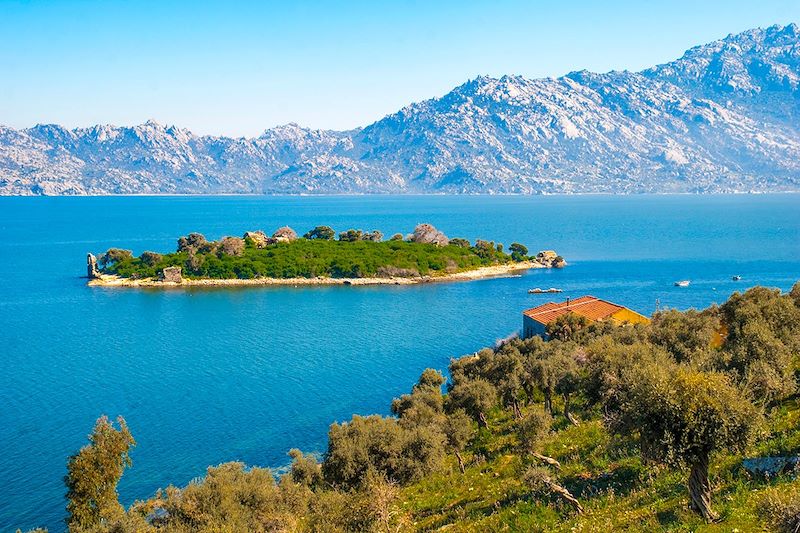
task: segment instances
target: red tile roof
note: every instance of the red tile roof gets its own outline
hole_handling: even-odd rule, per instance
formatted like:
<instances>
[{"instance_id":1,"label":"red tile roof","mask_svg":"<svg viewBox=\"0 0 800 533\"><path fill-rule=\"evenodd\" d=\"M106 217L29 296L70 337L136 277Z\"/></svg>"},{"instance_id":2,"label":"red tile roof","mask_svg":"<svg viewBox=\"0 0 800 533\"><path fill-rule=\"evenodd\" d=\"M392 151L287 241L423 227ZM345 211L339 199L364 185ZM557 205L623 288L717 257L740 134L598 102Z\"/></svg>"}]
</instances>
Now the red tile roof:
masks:
<instances>
[{"instance_id":1,"label":"red tile roof","mask_svg":"<svg viewBox=\"0 0 800 533\"><path fill-rule=\"evenodd\" d=\"M575 313L593 321L602 320L625 308L624 307L602 300L592 296L583 296L579 298L560 303L549 302L540 306L523 311L524 315L534 320L543 324L547 324L559 317L570 312Z\"/></svg>"}]
</instances>

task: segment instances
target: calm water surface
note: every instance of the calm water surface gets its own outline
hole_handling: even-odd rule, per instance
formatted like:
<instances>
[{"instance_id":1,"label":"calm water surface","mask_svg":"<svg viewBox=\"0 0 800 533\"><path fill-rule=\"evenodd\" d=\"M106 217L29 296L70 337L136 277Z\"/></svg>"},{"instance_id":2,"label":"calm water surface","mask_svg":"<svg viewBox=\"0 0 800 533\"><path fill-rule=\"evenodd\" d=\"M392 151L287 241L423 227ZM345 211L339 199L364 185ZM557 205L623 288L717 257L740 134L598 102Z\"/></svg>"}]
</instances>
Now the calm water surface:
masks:
<instances>
[{"instance_id":1,"label":"calm water surface","mask_svg":"<svg viewBox=\"0 0 800 533\"><path fill-rule=\"evenodd\" d=\"M651 314L658 300L663 307L704 307L757 283L787 290L800 276L800 195L775 196L379 197L0 198L0 532L39 526L62 531L65 460L81 446L99 414L125 415L138 444L132 454L134 466L124 476L119 490L126 505L170 483L183 484L203 473L206 466L232 460L273 467L287 464L289 448L324 451L328 423L348 419L352 413L387 413L391 399L409 388L424 367L446 369L449 357L469 353L521 328L521 310L551 299L548 295L527 295L528 287L564 287L563 297L594 294ZM93 288L85 286L85 254L120 245L136 252L173 250L178 236L197 230L212 238L262 228L269 231L287 223L300 232L323 223L342 231L350 227L407 233L419 222L431 222L450 236L524 242L534 251L552 247L567 258L571 266L561 271L534 271L522 277L423 286L275 288L158 291ZM671 285L677 279L693 280L684 290Z\"/></svg>"}]
</instances>

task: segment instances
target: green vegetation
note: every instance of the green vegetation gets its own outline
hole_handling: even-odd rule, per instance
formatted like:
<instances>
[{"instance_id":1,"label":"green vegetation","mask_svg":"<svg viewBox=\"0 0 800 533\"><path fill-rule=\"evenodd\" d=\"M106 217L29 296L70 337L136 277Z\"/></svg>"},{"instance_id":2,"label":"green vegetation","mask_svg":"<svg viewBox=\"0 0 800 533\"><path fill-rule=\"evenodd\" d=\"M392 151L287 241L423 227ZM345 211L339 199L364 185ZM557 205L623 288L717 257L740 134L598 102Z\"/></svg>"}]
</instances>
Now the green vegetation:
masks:
<instances>
[{"instance_id":1,"label":"green vegetation","mask_svg":"<svg viewBox=\"0 0 800 533\"><path fill-rule=\"evenodd\" d=\"M503 253L501 244L479 240L474 245L463 239L450 240L432 226L421 223L406 240L399 234L384 242L382 232L351 229L338 233L338 240L334 240L336 232L328 226L317 226L300 238L288 227L280 228L271 238L262 232L247 232L244 237L225 237L217 241L207 241L203 235L195 233L179 238L176 253L160 254L148 251L135 258L129 250L111 249L101 255L98 262L102 272L135 279L154 278L166 267L182 267L183 277L216 279L295 278L331 277L339 278L435 276L475 269L480 267L529 260L526 247L515 243L511 255Z\"/></svg>"},{"instance_id":2,"label":"green vegetation","mask_svg":"<svg viewBox=\"0 0 800 533\"><path fill-rule=\"evenodd\" d=\"M426 531L447 527L449 531L619 531L796 532L800 526L800 481L795 470L763 475L743 469L743 457L790 456L800 454L800 297L800 281L789 295L759 287L732 296L724 305L699 312L661 312L650 325L620 326L563 322L558 339L515 339L451 361L449 382L436 370L426 369L410 392L392 401L392 417L359 417L330 427L328 448L321 461L293 449L291 471L276 480L268 470L230 463L208 469L206 476L184 488L171 487L121 513L115 499L115 487L132 441L122 420L118 431L101 418L88 446L69 462L70 532L309 531Z\"/></svg>"}]
</instances>

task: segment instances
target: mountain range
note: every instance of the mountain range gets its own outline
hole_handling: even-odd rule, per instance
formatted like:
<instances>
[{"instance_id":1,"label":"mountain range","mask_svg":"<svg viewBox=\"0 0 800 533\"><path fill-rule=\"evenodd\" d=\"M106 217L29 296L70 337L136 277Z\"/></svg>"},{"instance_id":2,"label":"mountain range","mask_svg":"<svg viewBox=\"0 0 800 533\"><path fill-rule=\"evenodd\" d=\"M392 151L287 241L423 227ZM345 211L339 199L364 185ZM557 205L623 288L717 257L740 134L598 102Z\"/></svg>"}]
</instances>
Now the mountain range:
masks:
<instances>
[{"instance_id":1,"label":"mountain range","mask_svg":"<svg viewBox=\"0 0 800 533\"><path fill-rule=\"evenodd\" d=\"M219 193L307 194L346 193L484 193L489 194L690 192L694 193L800 191L800 29L794 24L748 31L688 50L680 59L638 72L616 71L600 74L577 70L559 78L527 79L519 76L479 77L462 84L443 96L410 105L366 127L348 131L313 130L290 124L270 129L255 139L197 135L187 130L150 121L133 127L98 126L70 129L55 125L38 125L24 130L0 126L0 195L206 194Z\"/></svg>"}]
</instances>

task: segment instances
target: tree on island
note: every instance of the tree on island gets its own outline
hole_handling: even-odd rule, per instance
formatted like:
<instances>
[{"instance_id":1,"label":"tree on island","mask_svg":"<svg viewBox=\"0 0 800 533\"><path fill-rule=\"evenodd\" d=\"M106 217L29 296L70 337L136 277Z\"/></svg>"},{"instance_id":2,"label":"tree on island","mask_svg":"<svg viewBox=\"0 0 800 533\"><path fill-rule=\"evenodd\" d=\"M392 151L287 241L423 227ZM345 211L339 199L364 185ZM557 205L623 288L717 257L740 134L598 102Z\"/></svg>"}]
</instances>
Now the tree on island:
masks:
<instances>
[{"instance_id":1,"label":"tree on island","mask_svg":"<svg viewBox=\"0 0 800 533\"><path fill-rule=\"evenodd\" d=\"M318 226L306 233L304 236L305 239L314 239L325 240L329 241L334 240L336 234L334 230L329 226Z\"/></svg>"},{"instance_id":2,"label":"tree on island","mask_svg":"<svg viewBox=\"0 0 800 533\"><path fill-rule=\"evenodd\" d=\"M346 231L339 233L339 241L346 242L356 242L362 240L363 230L349 229Z\"/></svg>"},{"instance_id":3,"label":"tree on island","mask_svg":"<svg viewBox=\"0 0 800 533\"><path fill-rule=\"evenodd\" d=\"M520 243L514 242L509 246L509 250L511 253L512 258L516 261L520 261L524 260L527 256L528 252L528 248Z\"/></svg>"},{"instance_id":4,"label":"tree on island","mask_svg":"<svg viewBox=\"0 0 800 533\"><path fill-rule=\"evenodd\" d=\"M102 269L120 262L129 260L133 258L132 251L116 248L110 248L98 258L98 262Z\"/></svg>"},{"instance_id":5,"label":"tree on island","mask_svg":"<svg viewBox=\"0 0 800 533\"><path fill-rule=\"evenodd\" d=\"M85 446L76 454L69 458L67 466L68 472L64 480L67 487L67 508L68 514L67 523L70 529L82 527L89 528L120 518L125 512L118 500L117 485L125 468L131 465L129 453L135 442L123 418L117 417L118 429L104 416L97 420L93 431L89 438L90 444Z\"/></svg>"}]
</instances>

